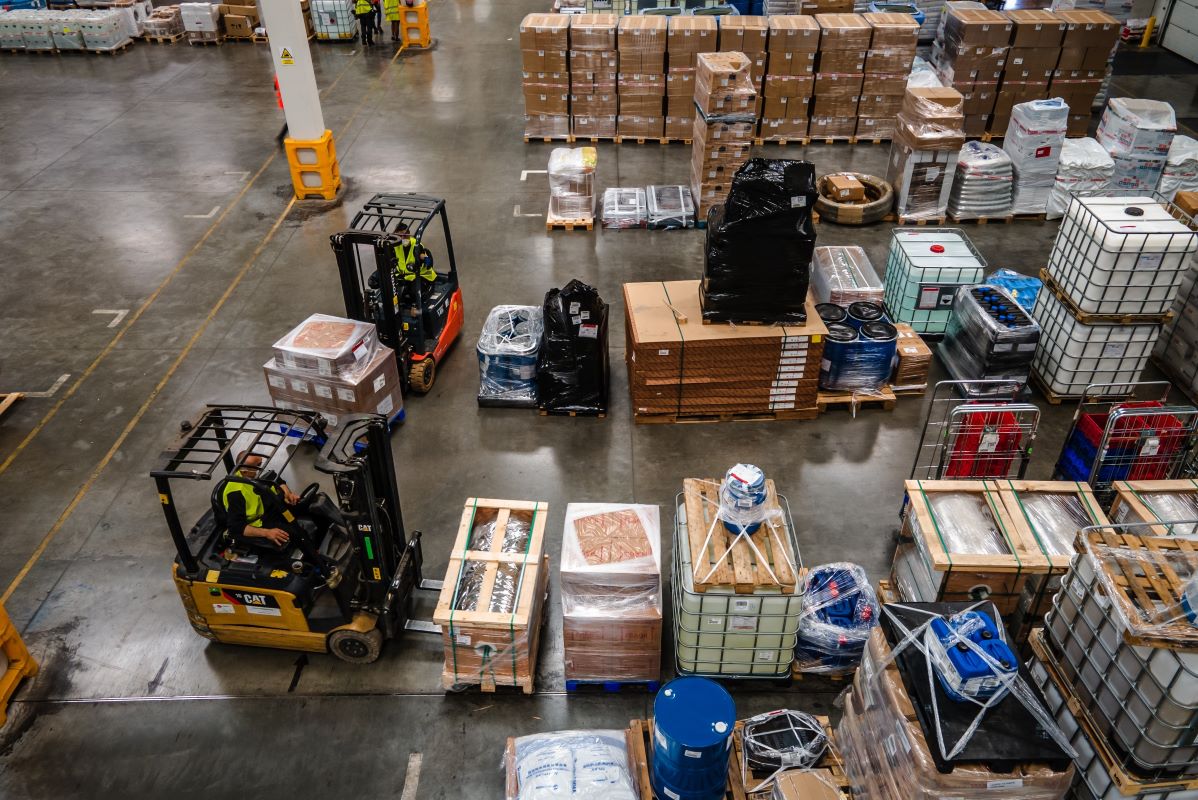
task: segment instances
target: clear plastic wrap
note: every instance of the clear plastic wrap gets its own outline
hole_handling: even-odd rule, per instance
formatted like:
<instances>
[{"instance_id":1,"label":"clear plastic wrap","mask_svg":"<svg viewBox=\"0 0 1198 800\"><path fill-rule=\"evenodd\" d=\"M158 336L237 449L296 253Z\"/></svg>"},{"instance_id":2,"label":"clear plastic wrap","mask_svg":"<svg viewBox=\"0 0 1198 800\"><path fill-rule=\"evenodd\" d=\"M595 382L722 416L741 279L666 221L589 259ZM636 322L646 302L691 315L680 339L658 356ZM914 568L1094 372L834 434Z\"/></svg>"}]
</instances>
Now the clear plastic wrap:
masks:
<instances>
[{"instance_id":1,"label":"clear plastic wrap","mask_svg":"<svg viewBox=\"0 0 1198 800\"><path fill-rule=\"evenodd\" d=\"M373 361L381 347L374 324L321 314L314 314L273 344L276 362L286 370L326 377L336 377L349 380L355 379Z\"/></svg>"},{"instance_id":2,"label":"clear plastic wrap","mask_svg":"<svg viewBox=\"0 0 1198 800\"><path fill-rule=\"evenodd\" d=\"M538 408L550 413L576 413L596 415L607 413L609 378L608 343L608 306L594 288L577 280L571 280L564 288L547 291L543 305L544 328L537 366L538 386Z\"/></svg>"},{"instance_id":3,"label":"clear plastic wrap","mask_svg":"<svg viewBox=\"0 0 1198 800\"><path fill-rule=\"evenodd\" d=\"M1110 188L1115 166L1111 157L1096 139L1084 137L1073 139L1066 139L1062 147L1059 165L1047 206L1047 219L1056 219L1064 216L1073 193L1103 193Z\"/></svg>"},{"instance_id":4,"label":"clear plastic wrap","mask_svg":"<svg viewBox=\"0 0 1198 800\"><path fill-rule=\"evenodd\" d=\"M521 407L535 407L537 397L536 365L543 328L542 308L535 306L500 305L492 309L485 320L476 349L479 362L480 376L479 401L486 403L499 403Z\"/></svg>"},{"instance_id":5,"label":"clear plastic wrap","mask_svg":"<svg viewBox=\"0 0 1198 800\"><path fill-rule=\"evenodd\" d=\"M602 223L604 228L617 229L645 228L647 223L646 191L638 187L626 188L611 187L604 190Z\"/></svg>"},{"instance_id":6,"label":"clear plastic wrap","mask_svg":"<svg viewBox=\"0 0 1198 800\"><path fill-rule=\"evenodd\" d=\"M1084 505L1082 499L1076 494L1030 492L1016 495L1021 510L1038 542L1051 555L1072 555L1075 551L1074 545L1078 531L1093 524L1093 518Z\"/></svg>"},{"instance_id":7,"label":"clear plastic wrap","mask_svg":"<svg viewBox=\"0 0 1198 800\"><path fill-rule=\"evenodd\" d=\"M817 302L846 306L853 302L862 301L883 302L883 284L863 248L854 246L815 247L813 255L811 281Z\"/></svg>"},{"instance_id":8,"label":"clear plastic wrap","mask_svg":"<svg viewBox=\"0 0 1198 800\"><path fill-rule=\"evenodd\" d=\"M1006 216L1011 210L1014 177L1014 171L1011 158L1003 149L993 144L970 140L961 148L949 200L948 212L956 218L969 219Z\"/></svg>"},{"instance_id":9,"label":"clear plastic wrap","mask_svg":"<svg viewBox=\"0 0 1198 800\"><path fill-rule=\"evenodd\" d=\"M916 56L912 65L911 71L906 84L908 88L943 88L943 84L938 76L934 66L920 56Z\"/></svg>"},{"instance_id":10,"label":"clear plastic wrap","mask_svg":"<svg viewBox=\"0 0 1198 800\"><path fill-rule=\"evenodd\" d=\"M768 789L780 775L787 771L812 769L829 749L828 735L819 719L807 713L786 709L779 709L754 716L743 721L741 755L741 779L746 792L750 794Z\"/></svg>"},{"instance_id":11,"label":"clear plastic wrap","mask_svg":"<svg viewBox=\"0 0 1198 800\"><path fill-rule=\"evenodd\" d=\"M876 392L887 382L892 372L897 352L897 331L891 322L881 320L862 324L856 329L849 325L834 323L828 326L829 331L820 365L819 388L831 391L868 394Z\"/></svg>"},{"instance_id":12,"label":"clear plastic wrap","mask_svg":"<svg viewBox=\"0 0 1198 800\"><path fill-rule=\"evenodd\" d=\"M904 94L899 114L909 134L919 140L952 139L961 137L964 111L964 96L951 87L908 88ZM953 149L960 149L958 144Z\"/></svg>"},{"instance_id":13,"label":"clear plastic wrap","mask_svg":"<svg viewBox=\"0 0 1198 800\"><path fill-rule=\"evenodd\" d=\"M695 224L695 208L689 187L677 185L649 185L646 190L648 227L652 229L674 229L693 228Z\"/></svg>"},{"instance_id":14,"label":"clear plastic wrap","mask_svg":"<svg viewBox=\"0 0 1198 800\"><path fill-rule=\"evenodd\" d=\"M798 641L795 651L796 668L801 672L839 675L853 672L858 666L862 650L871 630L879 621L880 604L863 568L853 563L836 562L812 568L804 579L802 609L799 620Z\"/></svg>"},{"instance_id":15,"label":"clear plastic wrap","mask_svg":"<svg viewBox=\"0 0 1198 800\"><path fill-rule=\"evenodd\" d=\"M1069 106L1060 98L1017 103L1013 108L1002 149L1011 156L1015 177L1012 212L1016 214L1044 213L1053 187L1067 130Z\"/></svg>"},{"instance_id":16,"label":"clear plastic wrap","mask_svg":"<svg viewBox=\"0 0 1198 800\"><path fill-rule=\"evenodd\" d=\"M512 739L504 758L507 780L506 800L640 800L629 762L629 757L624 730L571 730L528 735Z\"/></svg>"},{"instance_id":17,"label":"clear plastic wrap","mask_svg":"<svg viewBox=\"0 0 1198 800\"><path fill-rule=\"evenodd\" d=\"M570 116L565 114L531 113L524 116L524 136L533 138L567 139L570 134Z\"/></svg>"},{"instance_id":18,"label":"clear plastic wrap","mask_svg":"<svg viewBox=\"0 0 1198 800\"><path fill-rule=\"evenodd\" d=\"M751 62L745 54L737 52L698 53L695 81L694 101L705 121L746 122L755 122L757 91L750 75Z\"/></svg>"},{"instance_id":19,"label":"clear plastic wrap","mask_svg":"<svg viewBox=\"0 0 1198 800\"><path fill-rule=\"evenodd\" d=\"M317 375L310 372L284 368L275 357L263 365L269 395L277 408L319 411L332 429L338 428L344 416L356 413L376 413L392 419L400 416L403 409L402 389L396 356L390 348L380 346L373 359L351 377Z\"/></svg>"},{"instance_id":20,"label":"clear plastic wrap","mask_svg":"<svg viewBox=\"0 0 1198 800\"><path fill-rule=\"evenodd\" d=\"M1109 613L1116 619L1125 636L1137 637L1139 643L1178 649L1198 648L1198 551L1189 537L1164 537L1142 536L1133 529L1128 536L1116 528L1084 532L1085 555L1093 560L1096 576L1103 593L1111 601ZM1194 521L1193 515L1184 521Z\"/></svg>"},{"instance_id":21,"label":"clear plastic wrap","mask_svg":"<svg viewBox=\"0 0 1198 800\"><path fill-rule=\"evenodd\" d=\"M1198 495L1180 492L1153 492L1148 491L1137 494L1140 498L1156 516L1157 520L1168 522L1178 520L1198 520ZM1175 534L1195 535L1198 531L1194 525L1188 526L1174 526L1170 531Z\"/></svg>"},{"instance_id":22,"label":"clear plastic wrap","mask_svg":"<svg viewBox=\"0 0 1198 800\"><path fill-rule=\"evenodd\" d=\"M972 700L970 707L979 709L975 724L957 741L946 741L937 717L932 731L926 731L912 710L912 700L905 687L894 657L912 647L926 655L923 632L942 616L902 605L901 608L927 615L927 621L910 629L897 622L902 638L892 651L880 627L873 629L851 689L842 696L844 712L835 732L853 795L875 800L940 800L951 797L963 800L1061 800L1073 780L1073 766L1058 771L1044 764L1030 763L1002 772L992 770L983 762L955 761L950 772L940 772L933 756L933 747L946 758L968 744L981 721L995 704L1016 702L1025 707L1042 729L1035 734L1048 737L1070 756L1075 755L1069 741L1040 703L1034 691L1016 672L1002 679L1010 695L984 702ZM960 643L989 665L995 661L971 640L965 637ZM881 612L895 619L888 605Z\"/></svg>"},{"instance_id":23,"label":"clear plastic wrap","mask_svg":"<svg viewBox=\"0 0 1198 800\"><path fill-rule=\"evenodd\" d=\"M563 592L570 590L576 575L585 582L579 586L589 587L606 587L606 591L619 591L628 586L652 589L660 586L660 524L658 507L651 505L620 504L572 503L567 506L563 533L561 562Z\"/></svg>"},{"instance_id":24,"label":"clear plastic wrap","mask_svg":"<svg viewBox=\"0 0 1198 800\"><path fill-rule=\"evenodd\" d=\"M1042 281L1036 277L1023 275L1011 269L1003 268L996 270L987 277L985 283L1004 289L1023 309L1030 312L1034 306L1036 296L1043 285Z\"/></svg>"},{"instance_id":25,"label":"clear plastic wrap","mask_svg":"<svg viewBox=\"0 0 1198 800\"><path fill-rule=\"evenodd\" d=\"M176 5L156 7L153 12L144 22L144 31L146 36L155 37L168 37L179 34L184 31L180 8Z\"/></svg>"},{"instance_id":26,"label":"clear plastic wrap","mask_svg":"<svg viewBox=\"0 0 1198 800\"><path fill-rule=\"evenodd\" d=\"M1124 155L1145 158L1163 158L1167 156L1176 131L1176 115L1171 105L1161 101L1130 98L1111 98L1103 114L1095 137L1111 155Z\"/></svg>"},{"instance_id":27,"label":"clear plastic wrap","mask_svg":"<svg viewBox=\"0 0 1198 800\"><path fill-rule=\"evenodd\" d=\"M597 150L593 147L553 148L548 163L548 176L550 187L549 214L560 219L592 218L594 214L595 205L594 179L597 163Z\"/></svg>"},{"instance_id":28,"label":"clear plastic wrap","mask_svg":"<svg viewBox=\"0 0 1198 800\"><path fill-rule=\"evenodd\" d=\"M970 492L934 492L926 496L935 524L935 535L942 541L944 549L948 554L991 555L1010 555L1012 551L1009 545L1006 532L1000 529L1000 524L995 518L984 495ZM908 512L907 518L917 545L921 545L924 535L917 515Z\"/></svg>"},{"instance_id":29,"label":"clear plastic wrap","mask_svg":"<svg viewBox=\"0 0 1198 800\"><path fill-rule=\"evenodd\" d=\"M951 315L944 339L938 352L952 378L956 380L1000 380L1023 384L1027 381L1035 351L1041 334L1040 326L1005 289L987 284L976 286L963 286L958 288L954 296Z\"/></svg>"},{"instance_id":30,"label":"clear plastic wrap","mask_svg":"<svg viewBox=\"0 0 1198 800\"><path fill-rule=\"evenodd\" d=\"M720 485L717 518L733 533L754 534L768 520L777 516L779 512L767 503L768 497L765 474L760 468L750 464L738 463L727 471Z\"/></svg>"},{"instance_id":31,"label":"clear plastic wrap","mask_svg":"<svg viewBox=\"0 0 1198 800\"><path fill-rule=\"evenodd\" d=\"M1174 137L1169 149L1158 190L1167 200L1172 201L1177 191L1198 191L1198 140L1179 134Z\"/></svg>"}]
</instances>

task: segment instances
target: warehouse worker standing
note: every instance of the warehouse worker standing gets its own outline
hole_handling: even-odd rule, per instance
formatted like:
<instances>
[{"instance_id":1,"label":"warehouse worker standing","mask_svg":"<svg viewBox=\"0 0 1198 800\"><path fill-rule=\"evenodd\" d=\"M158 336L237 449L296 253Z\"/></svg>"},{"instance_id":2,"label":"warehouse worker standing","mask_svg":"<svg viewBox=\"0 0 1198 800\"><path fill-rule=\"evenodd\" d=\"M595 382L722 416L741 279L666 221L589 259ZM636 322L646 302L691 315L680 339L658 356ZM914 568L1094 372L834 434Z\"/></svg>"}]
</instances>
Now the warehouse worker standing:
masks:
<instances>
[{"instance_id":1,"label":"warehouse worker standing","mask_svg":"<svg viewBox=\"0 0 1198 800\"><path fill-rule=\"evenodd\" d=\"M375 12L374 4L369 0L355 0L354 5L353 12L360 25L363 45L368 46L373 45L373 31L375 24L374 16Z\"/></svg>"},{"instance_id":2,"label":"warehouse worker standing","mask_svg":"<svg viewBox=\"0 0 1198 800\"><path fill-rule=\"evenodd\" d=\"M399 0L383 0L383 9L386 19L390 22L391 30L391 42L399 41L400 37L400 23Z\"/></svg>"}]
</instances>

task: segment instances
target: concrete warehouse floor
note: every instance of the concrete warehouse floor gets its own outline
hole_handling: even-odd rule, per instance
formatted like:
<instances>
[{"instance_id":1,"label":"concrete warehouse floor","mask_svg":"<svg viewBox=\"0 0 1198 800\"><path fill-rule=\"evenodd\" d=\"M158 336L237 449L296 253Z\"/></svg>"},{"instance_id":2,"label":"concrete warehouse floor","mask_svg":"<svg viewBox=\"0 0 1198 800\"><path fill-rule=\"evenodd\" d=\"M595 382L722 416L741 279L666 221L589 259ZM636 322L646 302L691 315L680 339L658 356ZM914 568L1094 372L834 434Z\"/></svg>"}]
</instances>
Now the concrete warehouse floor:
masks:
<instances>
[{"instance_id":1,"label":"concrete warehouse floor","mask_svg":"<svg viewBox=\"0 0 1198 800\"><path fill-rule=\"evenodd\" d=\"M167 573L174 555L148 471L184 420L208 402L267 402L261 366L276 338L312 312L343 312L329 239L375 191L415 190L447 197L467 307L466 330L429 396L410 399L407 423L393 436L408 526L425 531L426 575L441 577L466 496L547 499L552 509L549 549L556 564L561 519L569 501L633 501L660 504L667 528L683 477L719 474L738 459L761 464L789 497L806 563L851 559L883 578L923 412L921 399L903 398L894 411L831 412L811 422L633 426L627 398L620 285L625 281L694 278L701 272L699 232L544 232L547 180L542 174L551 146L523 144L516 28L521 17L544 1L440 0L432 7L436 50L394 59L392 46L313 45L327 124L335 133L346 189L336 204L292 203L287 167L273 139L280 126L267 48L233 42L218 48L137 46L116 58L0 56L0 229L4 229L0 390L50 393L21 401L0 423L0 590L43 671L19 692L0 737L0 797L398 797L407 779L420 798L495 798L502 792L501 756L506 736L569 727L619 726L650 711L649 695L564 695L559 611L552 600L534 696L442 693L439 640L413 636L389 644L379 663L357 668L323 655L298 664L296 653L210 644L191 631ZM575 277L588 281L611 303L612 407L607 419L541 418L528 411L477 409L474 343L488 308L499 303L539 303L544 292ZM600 146L600 185L686 182L690 156L683 146ZM1055 225L969 226L968 234L991 263L1033 274L1046 260ZM830 712L833 686L737 688L738 711L745 715L781 706ZM821 172L848 169L883 174L888 147L766 148L765 155L810 158ZM1045 419L1029 477L1048 478L1072 409L1042 405ZM862 244L882 266L890 228L819 227L820 244ZM1169 76L1116 77L1117 91L1175 99ZM1198 115L1192 98L1178 116Z\"/></svg>"}]
</instances>

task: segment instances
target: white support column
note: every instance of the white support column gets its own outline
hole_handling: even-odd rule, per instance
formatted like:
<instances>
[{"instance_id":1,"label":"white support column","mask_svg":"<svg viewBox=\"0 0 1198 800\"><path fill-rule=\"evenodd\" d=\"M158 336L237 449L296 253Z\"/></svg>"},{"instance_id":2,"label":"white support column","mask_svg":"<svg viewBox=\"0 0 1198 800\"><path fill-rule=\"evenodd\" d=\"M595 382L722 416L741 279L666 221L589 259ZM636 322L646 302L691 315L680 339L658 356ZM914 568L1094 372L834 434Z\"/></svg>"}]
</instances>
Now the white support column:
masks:
<instances>
[{"instance_id":1,"label":"white support column","mask_svg":"<svg viewBox=\"0 0 1198 800\"><path fill-rule=\"evenodd\" d=\"M286 116L290 138L301 140L315 140L321 138L326 131L307 36L307 29L304 13L296 0L258 0L269 41L269 45Z\"/></svg>"}]
</instances>

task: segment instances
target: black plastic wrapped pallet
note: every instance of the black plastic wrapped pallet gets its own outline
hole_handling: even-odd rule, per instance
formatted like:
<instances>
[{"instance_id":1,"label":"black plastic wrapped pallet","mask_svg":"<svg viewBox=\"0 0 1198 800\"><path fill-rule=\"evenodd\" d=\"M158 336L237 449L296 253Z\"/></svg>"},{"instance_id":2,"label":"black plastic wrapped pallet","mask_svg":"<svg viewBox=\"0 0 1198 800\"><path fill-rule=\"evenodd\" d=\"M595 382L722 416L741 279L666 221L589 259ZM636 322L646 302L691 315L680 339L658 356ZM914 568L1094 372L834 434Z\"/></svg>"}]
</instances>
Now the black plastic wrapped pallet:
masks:
<instances>
[{"instance_id":1,"label":"black plastic wrapped pallet","mask_svg":"<svg viewBox=\"0 0 1198 800\"><path fill-rule=\"evenodd\" d=\"M744 229L729 231L722 226L724 207L716 206L709 211L706 237L703 294L704 319L710 321L804 323L806 319L806 302L810 277L810 266L815 244L815 234L809 213L804 213L794 226L797 232L781 235Z\"/></svg>"},{"instance_id":2,"label":"black plastic wrapped pallet","mask_svg":"<svg viewBox=\"0 0 1198 800\"><path fill-rule=\"evenodd\" d=\"M608 306L600 297L596 289L578 280L572 280L564 288L547 291L543 307L544 325L537 364L538 408L549 413L603 414L607 411L609 384L608 334Z\"/></svg>"},{"instance_id":3,"label":"black plastic wrapped pallet","mask_svg":"<svg viewBox=\"0 0 1198 800\"><path fill-rule=\"evenodd\" d=\"M783 235L801 233L798 226L805 220L809 228L810 212L817 196L815 169L812 163L799 160L752 158L743 164L734 176L725 208L724 227L729 231L751 228L757 234L773 231Z\"/></svg>"}]
</instances>

